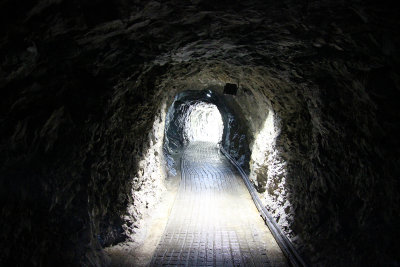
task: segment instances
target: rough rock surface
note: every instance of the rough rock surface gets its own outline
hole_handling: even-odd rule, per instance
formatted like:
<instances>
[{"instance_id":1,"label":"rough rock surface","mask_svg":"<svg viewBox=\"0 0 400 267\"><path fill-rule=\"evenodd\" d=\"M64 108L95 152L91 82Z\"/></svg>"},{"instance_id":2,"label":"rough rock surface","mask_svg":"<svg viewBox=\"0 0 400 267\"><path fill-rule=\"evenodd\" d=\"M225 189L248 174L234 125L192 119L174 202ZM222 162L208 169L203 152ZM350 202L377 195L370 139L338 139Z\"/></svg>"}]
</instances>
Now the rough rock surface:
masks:
<instances>
[{"instance_id":1,"label":"rough rock surface","mask_svg":"<svg viewBox=\"0 0 400 267\"><path fill-rule=\"evenodd\" d=\"M105 265L107 261L100 247L125 239L124 220L130 204L135 203L131 190L148 190L153 184L145 178L143 189L133 178L137 178L153 139L163 137L152 135L153 127L163 110L163 104L170 105L177 93L188 90L212 89L222 94L225 83L239 84L237 95L231 97L250 148L271 109L277 115L280 131L276 141L276 152L286 164L285 195L291 204L289 229L294 237L299 236L297 244L303 254L313 265L330 266L400 265L398 247L399 231L399 111L399 10L389 1L294 1L152 1L59 0L17 1L5 0L0 3L0 141L1 265ZM265 186L266 192L270 181L264 181Z\"/></svg>"}]
</instances>

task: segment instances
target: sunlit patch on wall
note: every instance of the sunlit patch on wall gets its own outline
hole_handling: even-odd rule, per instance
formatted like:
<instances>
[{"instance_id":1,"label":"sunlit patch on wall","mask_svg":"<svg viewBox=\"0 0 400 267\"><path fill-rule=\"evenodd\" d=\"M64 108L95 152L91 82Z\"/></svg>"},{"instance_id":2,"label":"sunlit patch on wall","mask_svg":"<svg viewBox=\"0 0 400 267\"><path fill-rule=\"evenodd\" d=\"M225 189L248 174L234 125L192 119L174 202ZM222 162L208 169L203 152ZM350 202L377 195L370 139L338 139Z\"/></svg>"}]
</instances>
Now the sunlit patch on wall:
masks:
<instances>
[{"instance_id":1,"label":"sunlit patch on wall","mask_svg":"<svg viewBox=\"0 0 400 267\"><path fill-rule=\"evenodd\" d=\"M284 231L289 234L287 231L289 230L288 225L291 218L288 217L288 211L290 210L291 206L287 196L286 185L286 163L279 155L279 153L276 147L276 140L280 130L279 129L276 122L276 114L270 109L263 126L256 136L253 144L250 165L250 177L257 189L262 195L262 201Z\"/></svg>"}]
</instances>

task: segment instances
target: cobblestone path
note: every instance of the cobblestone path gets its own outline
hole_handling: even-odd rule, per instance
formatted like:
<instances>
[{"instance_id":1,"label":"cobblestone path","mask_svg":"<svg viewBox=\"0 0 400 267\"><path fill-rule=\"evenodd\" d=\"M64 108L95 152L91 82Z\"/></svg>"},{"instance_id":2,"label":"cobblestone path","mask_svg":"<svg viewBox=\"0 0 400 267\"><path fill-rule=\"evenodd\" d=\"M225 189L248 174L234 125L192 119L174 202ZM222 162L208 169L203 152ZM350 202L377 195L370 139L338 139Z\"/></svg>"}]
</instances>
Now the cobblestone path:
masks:
<instances>
[{"instance_id":1,"label":"cobblestone path","mask_svg":"<svg viewBox=\"0 0 400 267\"><path fill-rule=\"evenodd\" d=\"M286 260L279 247L261 218L242 179L235 169L224 156L220 154L214 143L196 142L189 145L184 152L182 159L182 178L179 190L165 230L151 262L150 266L287 266Z\"/></svg>"}]
</instances>

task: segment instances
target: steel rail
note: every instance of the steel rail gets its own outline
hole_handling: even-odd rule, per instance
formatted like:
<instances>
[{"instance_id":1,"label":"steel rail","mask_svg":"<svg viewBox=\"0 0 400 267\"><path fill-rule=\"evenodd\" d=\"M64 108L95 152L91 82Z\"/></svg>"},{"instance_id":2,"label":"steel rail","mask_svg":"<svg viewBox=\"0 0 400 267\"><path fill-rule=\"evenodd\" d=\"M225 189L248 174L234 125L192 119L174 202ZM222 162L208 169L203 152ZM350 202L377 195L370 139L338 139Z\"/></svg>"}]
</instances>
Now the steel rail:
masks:
<instances>
[{"instance_id":1,"label":"steel rail","mask_svg":"<svg viewBox=\"0 0 400 267\"><path fill-rule=\"evenodd\" d=\"M288 259L291 265L295 267L304 267L308 266L297 251L292 243L286 236L282 231L268 211L264 206L261 201L256 192L247 175L233 157L221 146L220 149L223 154L236 168L241 175L258 210L261 216L267 225L278 244L281 249L285 255Z\"/></svg>"}]
</instances>

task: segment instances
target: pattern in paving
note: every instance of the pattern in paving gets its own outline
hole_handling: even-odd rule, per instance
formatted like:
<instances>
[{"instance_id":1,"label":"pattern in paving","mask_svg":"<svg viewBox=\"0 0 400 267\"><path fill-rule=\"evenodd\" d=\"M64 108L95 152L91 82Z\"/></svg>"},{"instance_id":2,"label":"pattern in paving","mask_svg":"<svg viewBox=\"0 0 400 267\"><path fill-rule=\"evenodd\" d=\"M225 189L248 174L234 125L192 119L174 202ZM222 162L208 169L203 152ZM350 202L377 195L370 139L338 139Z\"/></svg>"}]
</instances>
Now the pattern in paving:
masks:
<instances>
[{"instance_id":1,"label":"pattern in paving","mask_svg":"<svg viewBox=\"0 0 400 267\"><path fill-rule=\"evenodd\" d=\"M196 142L191 144L185 149L182 159L182 178L179 190L164 233L152 259L150 266L287 266L286 261L279 247L261 218L242 179L234 168L224 156L220 154L214 143Z\"/></svg>"}]
</instances>

